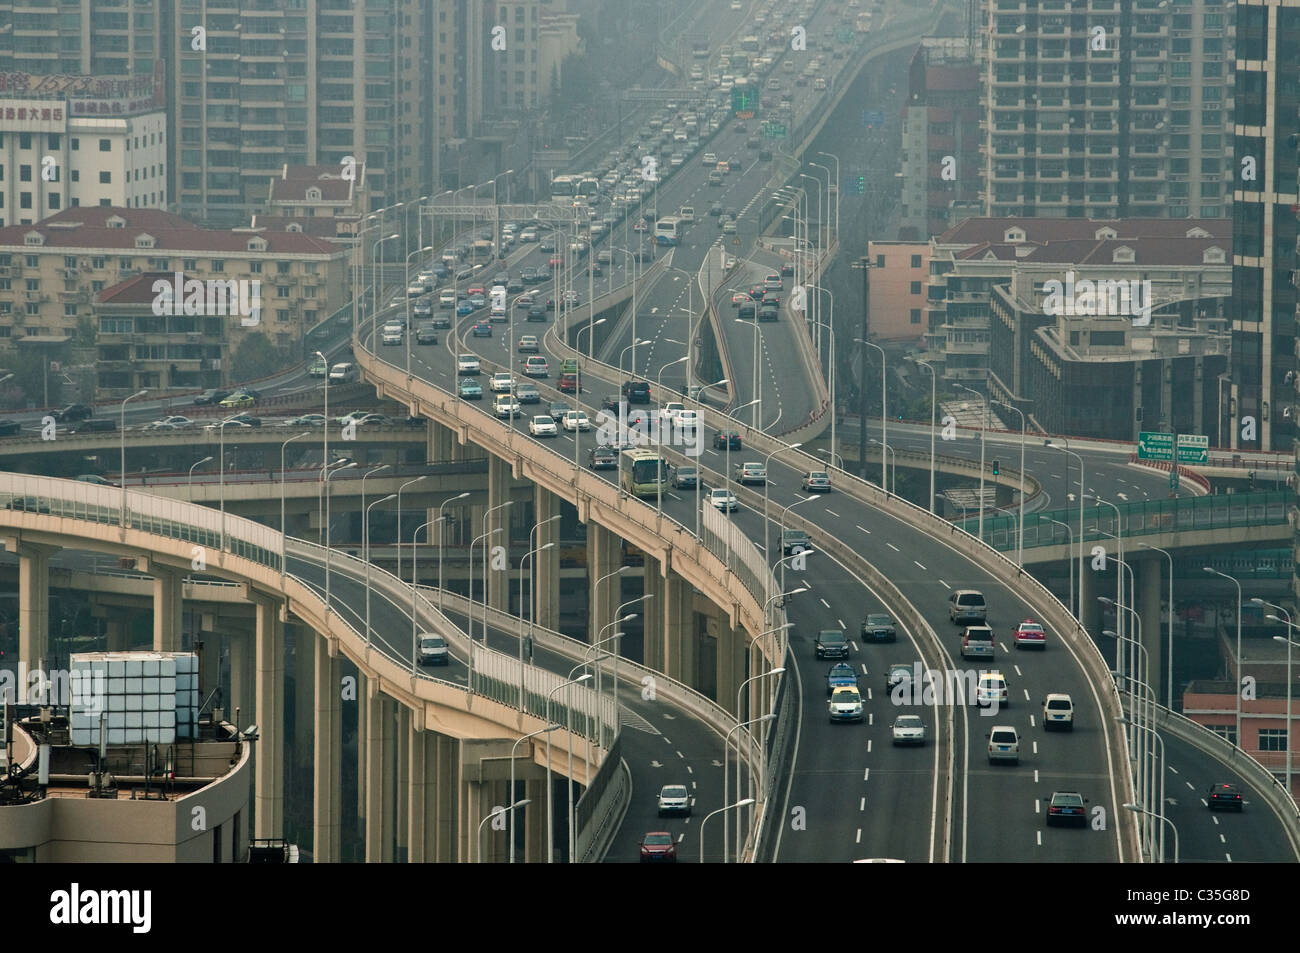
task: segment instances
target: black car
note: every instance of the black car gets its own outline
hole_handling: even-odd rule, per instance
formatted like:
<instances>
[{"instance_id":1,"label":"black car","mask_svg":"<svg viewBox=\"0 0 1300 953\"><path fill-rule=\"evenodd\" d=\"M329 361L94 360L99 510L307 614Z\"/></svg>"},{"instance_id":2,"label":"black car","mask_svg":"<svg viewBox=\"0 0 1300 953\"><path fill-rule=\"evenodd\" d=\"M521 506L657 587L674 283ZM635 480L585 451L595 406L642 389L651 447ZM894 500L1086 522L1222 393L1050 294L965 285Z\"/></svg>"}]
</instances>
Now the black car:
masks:
<instances>
[{"instance_id":1,"label":"black car","mask_svg":"<svg viewBox=\"0 0 1300 953\"><path fill-rule=\"evenodd\" d=\"M786 263L781 266L780 273L783 277L789 277L794 275L794 269L793 265L789 263Z\"/></svg>"},{"instance_id":2,"label":"black car","mask_svg":"<svg viewBox=\"0 0 1300 953\"><path fill-rule=\"evenodd\" d=\"M642 403L647 404L651 402L650 388L647 381L629 380L622 385L622 396L629 404L636 403Z\"/></svg>"},{"instance_id":3,"label":"black car","mask_svg":"<svg viewBox=\"0 0 1300 953\"><path fill-rule=\"evenodd\" d=\"M239 413L227 419L237 422L245 424L251 427L257 428L262 426L262 422L260 418L246 413Z\"/></svg>"},{"instance_id":4,"label":"black car","mask_svg":"<svg viewBox=\"0 0 1300 953\"><path fill-rule=\"evenodd\" d=\"M698 481L698 468L690 466L682 466L674 469L671 479L672 486L676 489L692 489L696 488Z\"/></svg>"},{"instance_id":5,"label":"black car","mask_svg":"<svg viewBox=\"0 0 1300 953\"><path fill-rule=\"evenodd\" d=\"M110 418L99 418L95 419L83 419L70 430L72 434L103 432L116 432L118 428L117 421Z\"/></svg>"},{"instance_id":6,"label":"black car","mask_svg":"<svg viewBox=\"0 0 1300 953\"><path fill-rule=\"evenodd\" d=\"M708 211L708 215L712 217L717 217L721 216L723 209L720 203L713 203Z\"/></svg>"},{"instance_id":7,"label":"black car","mask_svg":"<svg viewBox=\"0 0 1300 953\"><path fill-rule=\"evenodd\" d=\"M1207 793L1206 799L1207 805L1210 810L1226 809L1241 812L1244 806L1242 795L1239 789L1234 785L1226 783L1215 783Z\"/></svg>"},{"instance_id":8,"label":"black car","mask_svg":"<svg viewBox=\"0 0 1300 953\"><path fill-rule=\"evenodd\" d=\"M438 335L435 329L432 325L424 325L419 328L416 333L416 343L422 345L437 345L439 341Z\"/></svg>"},{"instance_id":9,"label":"black car","mask_svg":"<svg viewBox=\"0 0 1300 953\"><path fill-rule=\"evenodd\" d=\"M0 420L0 436L10 436L19 434L21 431L21 426L18 421L10 420Z\"/></svg>"},{"instance_id":10,"label":"black car","mask_svg":"<svg viewBox=\"0 0 1300 953\"><path fill-rule=\"evenodd\" d=\"M782 533L782 545L783 555L790 555L812 548L808 534L798 529L784 529Z\"/></svg>"},{"instance_id":11,"label":"black car","mask_svg":"<svg viewBox=\"0 0 1300 953\"><path fill-rule=\"evenodd\" d=\"M78 403L72 404L54 413L54 419L59 422L72 422L86 419L93 416L93 409L87 405Z\"/></svg>"},{"instance_id":12,"label":"black car","mask_svg":"<svg viewBox=\"0 0 1300 953\"><path fill-rule=\"evenodd\" d=\"M218 404L233 392L226 389L209 389L194 399L193 404L197 406Z\"/></svg>"},{"instance_id":13,"label":"black car","mask_svg":"<svg viewBox=\"0 0 1300 953\"><path fill-rule=\"evenodd\" d=\"M714 449L728 449L728 443L731 450L738 450L742 449L742 442L740 434L736 431L718 431L713 436L712 441Z\"/></svg>"},{"instance_id":14,"label":"black car","mask_svg":"<svg viewBox=\"0 0 1300 953\"><path fill-rule=\"evenodd\" d=\"M523 281L518 277L511 277L506 284L506 288L509 293L515 293L522 292L524 289Z\"/></svg>"},{"instance_id":15,"label":"black car","mask_svg":"<svg viewBox=\"0 0 1300 953\"><path fill-rule=\"evenodd\" d=\"M758 158L761 161L772 161L772 150L764 149L759 151Z\"/></svg>"},{"instance_id":16,"label":"black car","mask_svg":"<svg viewBox=\"0 0 1300 953\"><path fill-rule=\"evenodd\" d=\"M541 306L533 305L528 310L526 320L531 322L536 321L546 321L546 312Z\"/></svg>"},{"instance_id":17,"label":"black car","mask_svg":"<svg viewBox=\"0 0 1300 953\"><path fill-rule=\"evenodd\" d=\"M553 420L560 422L566 413L573 409L567 402L561 401L552 401L549 406L549 411Z\"/></svg>"},{"instance_id":18,"label":"black car","mask_svg":"<svg viewBox=\"0 0 1300 953\"><path fill-rule=\"evenodd\" d=\"M889 615L881 613L869 613L861 625L861 635L864 641L881 642L896 642L896 631L894 622Z\"/></svg>"},{"instance_id":19,"label":"black car","mask_svg":"<svg viewBox=\"0 0 1300 953\"><path fill-rule=\"evenodd\" d=\"M616 469L618 465L618 456L613 447L606 445L599 445L589 450L589 467L594 470L605 469Z\"/></svg>"},{"instance_id":20,"label":"black car","mask_svg":"<svg viewBox=\"0 0 1300 953\"><path fill-rule=\"evenodd\" d=\"M431 327L438 329L451 329L451 320L449 316L441 313L434 315L431 321Z\"/></svg>"},{"instance_id":21,"label":"black car","mask_svg":"<svg viewBox=\"0 0 1300 953\"><path fill-rule=\"evenodd\" d=\"M815 646L816 655L817 659L832 658L849 658L849 644L843 630L820 630L816 639Z\"/></svg>"},{"instance_id":22,"label":"black car","mask_svg":"<svg viewBox=\"0 0 1300 953\"><path fill-rule=\"evenodd\" d=\"M601 401L601 408L618 413L622 399L619 395L605 395Z\"/></svg>"}]
</instances>

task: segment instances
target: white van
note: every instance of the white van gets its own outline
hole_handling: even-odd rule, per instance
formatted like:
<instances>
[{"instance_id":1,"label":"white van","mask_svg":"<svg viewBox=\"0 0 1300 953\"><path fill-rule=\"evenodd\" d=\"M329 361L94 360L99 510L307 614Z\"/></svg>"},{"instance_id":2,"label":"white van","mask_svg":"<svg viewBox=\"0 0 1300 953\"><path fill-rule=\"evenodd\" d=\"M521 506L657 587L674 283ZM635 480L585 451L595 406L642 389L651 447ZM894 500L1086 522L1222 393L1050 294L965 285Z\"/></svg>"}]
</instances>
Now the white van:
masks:
<instances>
[{"instance_id":1,"label":"white van","mask_svg":"<svg viewBox=\"0 0 1300 953\"><path fill-rule=\"evenodd\" d=\"M337 363L330 369L329 378L333 382L346 383L358 381L359 374L358 370L353 363Z\"/></svg>"},{"instance_id":2,"label":"white van","mask_svg":"<svg viewBox=\"0 0 1300 953\"><path fill-rule=\"evenodd\" d=\"M679 218L685 222L695 222L695 217L694 208L690 206L684 206L679 209Z\"/></svg>"}]
</instances>

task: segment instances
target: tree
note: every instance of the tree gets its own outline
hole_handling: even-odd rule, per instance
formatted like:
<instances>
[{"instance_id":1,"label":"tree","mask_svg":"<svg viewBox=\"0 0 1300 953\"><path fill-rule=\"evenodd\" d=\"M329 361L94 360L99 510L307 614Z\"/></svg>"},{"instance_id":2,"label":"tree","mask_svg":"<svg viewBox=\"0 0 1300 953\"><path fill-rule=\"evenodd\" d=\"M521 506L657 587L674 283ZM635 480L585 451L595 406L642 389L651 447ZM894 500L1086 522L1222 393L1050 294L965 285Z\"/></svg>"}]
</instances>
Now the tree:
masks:
<instances>
[{"instance_id":1,"label":"tree","mask_svg":"<svg viewBox=\"0 0 1300 953\"><path fill-rule=\"evenodd\" d=\"M258 331L248 333L236 348L231 361L232 380L253 380L268 376L288 366L291 362L289 355L282 349L275 347L265 333Z\"/></svg>"}]
</instances>

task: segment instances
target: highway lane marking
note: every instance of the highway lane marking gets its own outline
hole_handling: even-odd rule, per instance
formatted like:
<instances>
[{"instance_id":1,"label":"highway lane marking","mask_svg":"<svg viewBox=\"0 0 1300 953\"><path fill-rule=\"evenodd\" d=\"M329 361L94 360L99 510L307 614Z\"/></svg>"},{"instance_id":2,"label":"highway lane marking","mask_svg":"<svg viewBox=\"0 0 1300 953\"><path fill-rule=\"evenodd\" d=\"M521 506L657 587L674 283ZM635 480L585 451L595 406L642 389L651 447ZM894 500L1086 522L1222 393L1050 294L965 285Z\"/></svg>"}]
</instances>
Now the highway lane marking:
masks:
<instances>
[{"instance_id":1,"label":"highway lane marking","mask_svg":"<svg viewBox=\"0 0 1300 953\"><path fill-rule=\"evenodd\" d=\"M1192 785L1190 781L1185 781L1186 786L1191 790L1195 790L1194 786Z\"/></svg>"},{"instance_id":2,"label":"highway lane marking","mask_svg":"<svg viewBox=\"0 0 1300 953\"><path fill-rule=\"evenodd\" d=\"M869 768L865 768L867 769L864 769L864 782L868 780L869 778Z\"/></svg>"},{"instance_id":3,"label":"highway lane marking","mask_svg":"<svg viewBox=\"0 0 1300 953\"><path fill-rule=\"evenodd\" d=\"M1023 689L1024 693L1025 699L1027 702L1031 700L1030 697L1029 693L1027 689Z\"/></svg>"},{"instance_id":4,"label":"highway lane marking","mask_svg":"<svg viewBox=\"0 0 1300 953\"><path fill-rule=\"evenodd\" d=\"M1036 840L1037 846L1042 846L1042 834L1041 830L1036 832Z\"/></svg>"},{"instance_id":5,"label":"highway lane marking","mask_svg":"<svg viewBox=\"0 0 1300 953\"><path fill-rule=\"evenodd\" d=\"M871 534L871 530L867 529L859 524L855 524L858 529L867 534Z\"/></svg>"},{"instance_id":6,"label":"highway lane marking","mask_svg":"<svg viewBox=\"0 0 1300 953\"><path fill-rule=\"evenodd\" d=\"M887 546L892 549L896 552L900 551L898 547L891 543L887 542Z\"/></svg>"},{"instance_id":7,"label":"highway lane marking","mask_svg":"<svg viewBox=\"0 0 1300 953\"><path fill-rule=\"evenodd\" d=\"M1169 769L1170 771L1175 774L1179 774L1175 766L1171 765L1170 764Z\"/></svg>"},{"instance_id":8,"label":"highway lane marking","mask_svg":"<svg viewBox=\"0 0 1300 953\"><path fill-rule=\"evenodd\" d=\"M825 508L825 512L832 516L836 518L840 518L839 514L833 511L828 508Z\"/></svg>"},{"instance_id":9,"label":"highway lane marking","mask_svg":"<svg viewBox=\"0 0 1300 953\"><path fill-rule=\"evenodd\" d=\"M944 580L940 579L939 582L946 588L951 590L951 586Z\"/></svg>"},{"instance_id":10,"label":"highway lane marking","mask_svg":"<svg viewBox=\"0 0 1300 953\"><path fill-rule=\"evenodd\" d=\"M837 619L837 621L841 629L843 629L847 628L844 623L842 619ZM856 649L856 644L855 647Z\"/></svg>"},{"instance_id":11,"label":"highway lane marking","mask_svg":"<svg viewBox=\"0 0 1300 953\"><path fill-rule=\"evenodd\" d=\"M824 598L820 598L820 600L824 607L828 609L830 608L829 604Z\"/></svg>"},{"instance_id":12,"label":"highway lane marking","mask_svg":"<svg viewBox=\"0 0 1300 953\"><path fill-rule=\"evenodd\" d=\"M1038 753L1038 748L1036 739L1032 743L1032 753L1037 756ZM1035 779L1037 782L1037 769L1035 769Z\"/></svg>"},{"instance_id":13,"label":"highway lane marking","mask_svg":"<svg viewBox=\"0 0 1300 953\"><path fill-rule=\"evenodd\" d=\"M859 810L864 812L865 808L865 796L860 797L860 806Z\"/></svg>"},{"instance_id":14,"label":"highway lane marking","mask_svg":"<svg viewBox=\"0 0 1300 953\"><path fill-rule=\"evenodd\" d=\"M688 764L686 767L688 774L693 774L693 768Z\"/></svg>"},{"instance_id":15,"label":"highway lane marking","mask_svg":"<svg viewBox=\"0 0 1300 953\"><path fill-rule=\"evenodd\" d=\"M1219 836L1220 836L1221 843L1226 844L1226 839L1225 835L1221 833Z\"/></svg>"},{"instance_id":16,"label":"highway lane marking","mask_svg":"<svg viewBox=\"0 0 1300 953\"><path fill-rule=\"evenodd\" d=\"M868 738L867 747L867 753L870 754L872 749L872 740ZM865 781L865 776L864 779Z\"/></svg>"},{"instance_id":17,"label":"highway lane marking","mask_svg":"<svg viewBox=\"0 0 1300 953\"><path fill-rule=\"evenodd\" d=\"M855 842L860 844L861 840L862 833L862 829L858 827Z\"/></svg>"},{"instance_id":18,"label":"highway lane marking","mask_svg":"<svg viewBox=\"0 0 1300 953\"><path fill-rule=\"evenodd\" d=\"M862 663L861 666L863 675L869 674L865 663Z\"/></svg>"},{"instance_id":19,"label":"highway lane marking","mask_svg":"<svg viewBox=\"0 0 1300 953\"><path fill-rule=\"evenodd\" d=\"M811 589L811 587L806 579L801 579L801 584L803 587Z\"/></svg>"},{"instance_id":20,"label":"highway lane marking","mask_svg":"<svg viewBox=\"0 0 1300 953\"><path fill-rule=\"evenodd\" d=\"M682 843L684 839L684 832L683 832L679 834L677 841L678 845Z\"/></svg>"},{"instance_id":21,"label":"highway lane marking","mask_svg":"<svg viewBox=\"0 0 1300 953\"><path fill-rule=\"evenodd\" d=\"M1019 668L1018 664L1013 664L1013 668L1015 672L1018 677L1023 677L1021 670Z\"/></svg>"},{"instance_id":22,"label":"highway lane marking","mask_svg":"<svg viewBox=\"0 0 1300 953\"><path fill-rule=\"evenodd\" d=\"M867 697L868 701L873 701L872 694L872 689L868 686L867 693ZM865 670L864 672L865 675ZM864 668L865 669L865 665Z\"/></svg>"},{"instance_id":23,"label":"highway lane marking","mask_svg":"<svg viewBox=\"0 0 1300 953\"><path fill-rule=\"evenodd\" d=\"M1010 654L1005 642L998 642L997 644L1008 654Z\"/></svg>"},{"instance_id":24,"label":"highway lane marking","mask_svg":"<svg viewBox=\"0 0 1300 953\"><path fill-rule=\"evenodd\" d=\"M680 750L677 750L676 753L679 758L684 760L684 756Z\"/></svg>"},{"instance_id":25,"label":"highway lane marking","mask_svg":"<svg viewBox=\"0 0 1300 953\"><path fill-rule=\"evenodd\" d=\"M914 559L914 564L924 571L928 571L926 567L918 561Z\"/></svg>"},{"instance_id":26,"label":"highway lane marking","mask_svg":"<svg viewBox=\"0 0 1300 953\"><path fill-rule=\"evenodd\" d=\"M677 494L670 492L667 494L673 499L678 501L682 501L682 497L678 496Z\"/></svg>"},{"instance_id":27,"label":"highway lane marking","mask_svg":"<svg viewBox=\"0 0 1300 953\"><path fill-rule=\"evenodd\" d=\"M859 651L859 647L857 643L853 640L849 640L852 647L853 651ZM841 626L843 625L841 622Z\"/></svg>"},{"instance_id":28,"label":"highway lane marking","mask_svg":"<svg viewBox=\"0 0 1300 953\"><path fill-rule=\"evenodd\" d=\"M1034 776L1034 782L1039 784L1039 771L1036 767L1033 772ZM1035 741L1034 753L1037 754L1036 742Z\"/></svg>"},{"instance_id":29,"label":"highway lane marking","mask_svg":"<svg viewBox=\"0 0 1300 953\"><path fill-rule=\"evenodd\" d=\"M710 448L704 448L706 452L710 453L711 455L718 456L719 454L717 451Z\"/></svg>"},{"instance_id":30,"label":"highway lane marking","mask_svg":"<svg viewBox=\"0 0 1300 953\"><path fill-rule=\"evenodd\" d=\"M1220 824L1218 817L1216 816L1212 816L1213 821L1216 826Z\"/></svg>"},{"instance_id":31,"label":"highway lane marking","mask_svg":"<svg viewBox=\"0 0 1300 953\"><path fill-rule=\"evenodd\" d=\"M1030 721L1030 726L1031 728L1035 727L1036 721L1035 716L1031 713L1029 717Z\"/></svg>"},{"instance_id":32,"label":"highway lane marking","mask_svg":"<svg viewBox=\"0 0 1300 953\"><path fill-rule=\"evenodd\" d=\"M1039 814L1041 811L1041 804L1038 799L1034 799L1035 814Z\"/></svg>"},{"instance_id":33,"label":"highway lane marking","mask_svg":"<svg viewBox=\"0 0 1300 953\"><path fill-rule=\"evenodd\" d=\"M1232 859L1230 853L1225 853L1225 857L1227 860L1227 862L1232 862Z\"/></svg>"}]
</instances>

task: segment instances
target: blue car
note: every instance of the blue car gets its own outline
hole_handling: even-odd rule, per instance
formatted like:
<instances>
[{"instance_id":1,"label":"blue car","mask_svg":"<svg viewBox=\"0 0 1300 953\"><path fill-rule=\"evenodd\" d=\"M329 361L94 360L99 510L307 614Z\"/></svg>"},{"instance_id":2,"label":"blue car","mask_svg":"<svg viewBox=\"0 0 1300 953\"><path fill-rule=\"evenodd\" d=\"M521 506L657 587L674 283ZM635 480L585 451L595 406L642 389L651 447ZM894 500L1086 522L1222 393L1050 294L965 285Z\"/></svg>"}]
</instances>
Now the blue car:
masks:
<instances>
[{"instance_id":1,"label":"blue car","mask_svg":"<svg viewBox=\"0 0 1300 953\"><path fill-rule=\"evenodd\" d=\"M492 324L480 322L473 326L473 336L480 337L492 337Z\"/></svg>"},{"instance_id":2,"label":"blue car","mask_svg":"<svg viewBox=\"0 0 1300 953\"><path fill-rule=\"evenodd\" d=\"M472 314L474 308L468 300L460 302L457 306L456 312L458 316L463 317Z\"/></svg>"},{"instance_id":3,"label":"blue car","mask_svg":"<svg viewBox=\"0 0 1300 953\"><path fill-rule=\"evenodd\" d=\"M832 666L828 671L826 676L827 688L827 696L830 697L836 688L846 687L857 688L858 684L857 674L849 663L841 662Z\"/></svg>"},{"instance_id":4,"label":"blue car","mask_svg":"<svg viewBox=\"0 0 1300 953\"><path fill-rule=\"evenodd\" d=\"M483 395L482 387L478 382L468 378L460 378L458 382L458 396L463 399L472 400L481 400Z\"/></svg>"}]
</instances>

